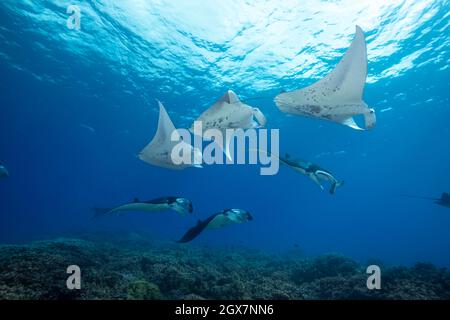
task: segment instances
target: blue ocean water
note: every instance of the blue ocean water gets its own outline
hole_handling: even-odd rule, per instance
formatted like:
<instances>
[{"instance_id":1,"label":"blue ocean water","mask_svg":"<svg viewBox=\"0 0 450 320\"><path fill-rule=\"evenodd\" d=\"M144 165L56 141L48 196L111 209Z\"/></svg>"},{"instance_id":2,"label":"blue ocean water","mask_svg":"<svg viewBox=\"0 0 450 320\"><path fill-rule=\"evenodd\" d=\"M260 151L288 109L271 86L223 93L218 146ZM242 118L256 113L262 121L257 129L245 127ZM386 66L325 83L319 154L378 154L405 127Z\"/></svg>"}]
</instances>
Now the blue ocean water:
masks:
<instances>
[{"instance_id":1,"label":"blue ocean water","mask_svg":"<svg viewBox=\"0 0 450 320\"><path fill-rule=\"evenodd\" d=\"M190 245L226 246L241 245L273 252L289 252L296 244L309 256L335 251L361 261L374 257L390 264L411 264L420 260L450 267L450 211L429 201L401 197L405 194L435 197L450 189L449 28L449 1L282 1L129 1L5 1L0 2L0 93L1 97L0 160L8 169L11 177L0 180L0 243L21 242L79 232L143 232L163 239L176 240L197 221L223 208L244 208L252 213L254 220L246 224L204 233ZM283 166L276 176L260 176L258 166L211 166L175 171L149 166L135 156L153 138L158 118L156 99L163 101L176 127L186 127L229 88L243 98L256 98L250 104L259 107L268 118L267 128L280 128L281 150L315 162L328 169L346 183L334 196L322 191L308 179ZM292 90L312 84L334 68L352 40L356 23L365 31L368 51L369 73L364 99L377 113L377 127L363 132L323 121L287 115L277 109L272 99L282 90ZM136 198L149 199L168 195L179 195L192 199L196 214L182 219L176 213L127 215L106 219L92 219L92 206L115 206ZM81 12L80 31L67 28L68 4L79 5Z\"/></svg>"}]
</instances>

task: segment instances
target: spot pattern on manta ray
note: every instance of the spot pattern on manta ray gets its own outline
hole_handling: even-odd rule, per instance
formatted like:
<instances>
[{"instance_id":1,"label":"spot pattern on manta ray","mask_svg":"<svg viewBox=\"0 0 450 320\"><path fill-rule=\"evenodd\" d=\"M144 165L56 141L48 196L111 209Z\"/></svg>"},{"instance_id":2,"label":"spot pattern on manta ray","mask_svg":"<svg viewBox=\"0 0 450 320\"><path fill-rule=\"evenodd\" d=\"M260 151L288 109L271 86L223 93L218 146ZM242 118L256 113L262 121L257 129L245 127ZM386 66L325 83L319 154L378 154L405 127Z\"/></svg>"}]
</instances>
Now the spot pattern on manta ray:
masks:
<instances>
[{"instance_id":1,"label":"spot pattern on manta ray","mask_svg":"<svg viewBox=\"0 0 450 320\"><path fill-rule=\"evenodd\" d=\"M306 115L311 115L311 116L315 115L319 115L322 111L322 107L318 105L299 105L294 107L295 109L296 110Z\"/></svg>"},{"instance_id":2,"label":"spot pattern on manta ray","mask_svg":"<svg viewBox=\"0 0 450 320\"><path fill-rule=\"evenodd\" d=\"M217 121L214 121L213 125L212 123L212 127L220 127L221 124L226 120L228 120L228 117L225 118L225 119L221 117L222 118L217 119Z\"/></svg>"},{"instance_id":3,"label":"spot pattern on manta ray","mask_svg":"<svg viewBox=\"0 0 450 320\"><path fill-rule=\"evenodd\" d=\"M320 106L316 105L306 105L308 106L304 106L310 109L308 110L312 113L319 114L322 110L322 108Z\"/></svg>"}]
</instances>

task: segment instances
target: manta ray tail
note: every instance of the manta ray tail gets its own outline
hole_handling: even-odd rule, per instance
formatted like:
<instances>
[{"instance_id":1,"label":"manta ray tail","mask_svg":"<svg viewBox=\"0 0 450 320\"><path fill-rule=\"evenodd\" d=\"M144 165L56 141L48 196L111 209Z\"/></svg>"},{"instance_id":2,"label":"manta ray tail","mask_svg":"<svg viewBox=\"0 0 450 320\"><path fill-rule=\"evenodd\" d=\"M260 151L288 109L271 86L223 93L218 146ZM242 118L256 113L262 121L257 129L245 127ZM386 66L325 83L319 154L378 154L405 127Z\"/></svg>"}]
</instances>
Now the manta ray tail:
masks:
<instances>
[{"instance_id":1,"label":"manta ray tail","mask_svg":"<svg viewBox=\"0 0 450 320\"><path fill-rule=\"evenodd\" d=\"M110 208L99 208L95 207L93 208L94 214L93 218L98 218L104 216L109 213L112 209Z\"/></svg>"},{"instance_id":2,"label":"manta ray tail","mask_svg":"<svg viewBox=\"0 0 450 320\"><path fill-rule=\"evenodd\" d=\"M427 200L431 200L436 201L441 199L436 198L421 196L411 195L403 194L399 196L410 198L423 199Z\"/></svg>"}]
</instances>

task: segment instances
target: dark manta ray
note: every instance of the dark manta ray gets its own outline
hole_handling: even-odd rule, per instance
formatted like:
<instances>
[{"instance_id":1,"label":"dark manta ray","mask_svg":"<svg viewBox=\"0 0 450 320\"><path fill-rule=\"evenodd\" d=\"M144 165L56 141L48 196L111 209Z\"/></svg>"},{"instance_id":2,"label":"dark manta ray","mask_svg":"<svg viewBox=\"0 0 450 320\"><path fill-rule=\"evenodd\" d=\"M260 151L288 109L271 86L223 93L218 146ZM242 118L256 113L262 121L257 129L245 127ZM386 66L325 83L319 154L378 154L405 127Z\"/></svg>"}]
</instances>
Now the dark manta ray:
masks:
<instances>
[{"instance_id":1,"label":"dark manta ray","mask_svg":"<svg viewBox=\"0 0 450 320\"><path fill-rule=\"evenodd\" d=\"M5 177L9 177L9 174L6 168L3 164L0 163L0 178Z\"/></svg>"},{"instance_id":2,"label":"dark manta ray","mask_svg":"<svg viewBox=\"0 0 450 320\"><path fill-rule=\"evenodd\" d=\"M133 202L127 203L114 208L94 208L97 216L112 214L117 214L121 212L137 211L144 212L156 212L160 211L173 210L179 212L183 217L187 212L192 213L193 211L193 207L192 202L188 199L179 197L169 196L146 201L140 201L139 199L135 198Z\"/></svg>"},{"instance_id":3,"label":"dark manta ray","mask_svg":"<svg viewBox=\"0 0 450 320\"><path fill-rule=\"evenodd\" d=\"M253 219L250 213L244 210L240 209L225 209L215 214L214 214L203 221L199 220L196 226L189 229L185 234L178 242L183 243L189 242L195 238L206 229L217 229L233 223L238 224L244 223Z\"/></svg>"},{"instance_id":4,"label":"dark manta ray","mask_svg":"<svg viewBox=\"0 0 450 320\"><path fill-rule=\"evenodd\" d=\"M332 194L334 194L337 188L343 185L344 181L339 181L328 171L324 169L313 163L301 160L297 160L292 159L290 155L286 153L285 157L278 157L283 164L287 165L296 171L308 176L312 180L323 190L324 189L320 181L321 180L328 181L331 185L329 192Z\"/></svg>"},{"instance_id":5,"label":"dark manta ray","mask_svg":"<svg viewBox=\"0 0 450 320\"><path fill-rule=\"evenodd\" d=\"M407 195L403 195L403 196L411 198L416 198L421 199L432 200L437 204L445 207L450 208L450 194L444 192L443 194L442 192L441 198L424 197L420 196Z\"/></svg>"}]
</instances>

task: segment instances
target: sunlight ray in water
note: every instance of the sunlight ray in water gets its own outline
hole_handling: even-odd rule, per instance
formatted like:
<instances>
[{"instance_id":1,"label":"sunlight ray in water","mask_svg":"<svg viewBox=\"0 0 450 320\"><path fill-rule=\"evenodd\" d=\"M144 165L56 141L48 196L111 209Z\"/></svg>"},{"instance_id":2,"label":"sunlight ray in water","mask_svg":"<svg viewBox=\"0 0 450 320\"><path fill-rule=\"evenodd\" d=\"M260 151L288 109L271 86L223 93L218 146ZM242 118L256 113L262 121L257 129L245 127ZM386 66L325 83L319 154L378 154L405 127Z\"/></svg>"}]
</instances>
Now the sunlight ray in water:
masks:
<instances>
[{"instance_id":1,"label":"sunlight ray in water","mask_svg":"<svg viewBox=\"0 0 450 320\"><path fill-rule=\"evenodd\" d=\"M81 4L82 16L82 34L71 33L64 29L64 11L67 1L53 0L46 7L38 2L8 2L3 4L11 13L20 10L22 15L20 22L35 26L26 30L51 39L63 50L68 50L90 65L94 61L102 61L126 77L137 77L152 81L156 78L167 77L167 85L162 91L184 93L183 85L187 83L186 68L210 90L219 90L223 85L238 82L251 94L260 91L278 90L282 87L289 89L297 82L308 83L326 74L339 59L351 39L356 24L360 25L368 34L369 83L404 74L418 62L438 63L430 50L433 41L448 45L448 38L443 34L436 33L435 27L446 28L442 10L446 1L318 1L310 0L299 3L295 1L274 2L261 0L252 2L234 1L126 1L94 1ZM413 39L424 44L404 57L405 44ZM17 66L33 72L27 62L11 56L9 52L0 52L14 60ZM46 48L42 46L36 50L36 55ZM170 69L171 77L165 73Z\"/></svg>"}]
</instances>

